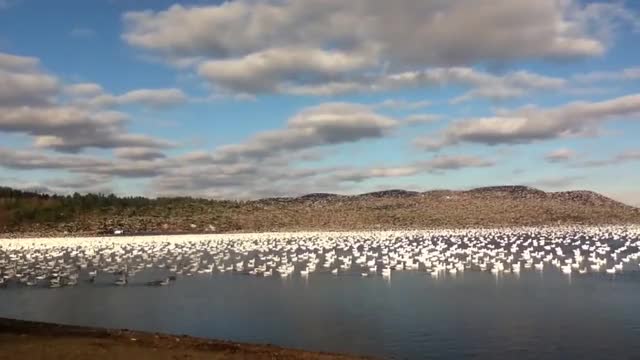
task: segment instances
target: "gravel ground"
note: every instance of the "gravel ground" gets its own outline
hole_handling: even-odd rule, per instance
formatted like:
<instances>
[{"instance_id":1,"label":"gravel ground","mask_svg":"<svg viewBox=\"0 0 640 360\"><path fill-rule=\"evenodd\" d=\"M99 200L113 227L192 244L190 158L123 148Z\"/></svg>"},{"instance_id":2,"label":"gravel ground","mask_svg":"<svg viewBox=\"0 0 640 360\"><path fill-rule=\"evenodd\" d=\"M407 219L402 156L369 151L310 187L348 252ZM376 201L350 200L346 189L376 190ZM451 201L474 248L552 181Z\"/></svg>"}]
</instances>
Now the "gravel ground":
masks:
<instances>
[{"instance_id":1,"label":"gravel ground","mask_svg":"<svg viewBox=\"0 0 640 360\"><path fill-rule=\"evenodd\" d=\"M254 345L196 338L185 336L177 336L121 330L112 330L59 325L6 319L0 319L0 360L31 359L64 360L89 359L95 360L130 359L140 360L155 359L189 359L193 360L204 359L321 359L325 360L358 359L358 357L324 353L317 353L286 349L267 345Z\"/></svg>"}]
</instances>

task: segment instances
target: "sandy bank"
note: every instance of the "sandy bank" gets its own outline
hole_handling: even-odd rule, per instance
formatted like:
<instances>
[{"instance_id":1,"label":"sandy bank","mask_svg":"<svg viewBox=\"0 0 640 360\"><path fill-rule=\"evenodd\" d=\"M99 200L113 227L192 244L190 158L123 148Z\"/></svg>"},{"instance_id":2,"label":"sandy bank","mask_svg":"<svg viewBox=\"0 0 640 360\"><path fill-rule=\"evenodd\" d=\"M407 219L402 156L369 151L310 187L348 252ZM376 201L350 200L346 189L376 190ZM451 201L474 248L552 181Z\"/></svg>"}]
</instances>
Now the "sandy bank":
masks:
<instances>
[{"instance_id":1,"label":"sandy bank","mask_svg":"<svg viewBox=\"0 0 640 360\"><path fill-rule=\"evenodd\" d=\"M110 360L115 359L133 359L137 360L156 359L316 359L334 360L341 359L355 359L359 357L324 353L317 353L286 349L268 345L252 345L182 336L149 333L125 330L111 330L22 321L0 318L0 359L28 359L32 360L45 359L51 360L74 359Z\"/></svg>"}]
</instances>

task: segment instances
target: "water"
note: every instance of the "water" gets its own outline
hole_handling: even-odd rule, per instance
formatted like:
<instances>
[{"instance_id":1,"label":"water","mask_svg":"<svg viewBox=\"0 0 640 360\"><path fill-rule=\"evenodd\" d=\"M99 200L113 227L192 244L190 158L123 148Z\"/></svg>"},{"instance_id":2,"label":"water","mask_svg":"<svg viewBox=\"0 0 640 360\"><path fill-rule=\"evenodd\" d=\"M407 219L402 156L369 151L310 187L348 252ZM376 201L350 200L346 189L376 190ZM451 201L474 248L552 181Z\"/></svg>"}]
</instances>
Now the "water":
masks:
<instances>
[{"instance_id":1,"label":"water","mask_svg":"<svg viewBox=\"0 0 640 360\"><path fill-rule=\"evenodd\" d=\"M565 275L554 268L540 272L527 270L519 274L494 275L488 272L468 271L461 274L432 278L421 271L394 271L389 280L380 276L362 277L358 274L335 276L325 273L311 273L307 279L294 274L288 278L273 277L267 278L228 273L186 276L167 287L149 287L141 285L145 277L154 278L154 273L139 274L140 281L121 288L104 283L89 284L82 281L75 287L58 289L15 287L0 290L0 316L23 319L71 324L165 332L245 342L266 343L302 349L359 354L398 359L637 359L640 353L640 271L627 271L613 276L602 273Z\"/></svg>"}]
</instances>

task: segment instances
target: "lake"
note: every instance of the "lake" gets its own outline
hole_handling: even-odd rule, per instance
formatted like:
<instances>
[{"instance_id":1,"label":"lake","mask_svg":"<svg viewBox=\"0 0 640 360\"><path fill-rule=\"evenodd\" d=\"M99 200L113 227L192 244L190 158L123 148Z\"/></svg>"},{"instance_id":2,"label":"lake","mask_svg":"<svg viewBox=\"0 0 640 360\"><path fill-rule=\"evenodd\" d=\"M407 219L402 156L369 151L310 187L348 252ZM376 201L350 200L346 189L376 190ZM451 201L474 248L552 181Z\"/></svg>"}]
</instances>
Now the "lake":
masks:
<instances>
[{"instance_id":1,"label":"lake","mask_svg":"<svg viewBox=\"0 0 640 360\"><path fill-rule=\"evenodd\" d=\"M234 272L182 275L168 286L146 287L144 282L164 277L164 270L151 268L140 271L127 286L113 286L111 273L99 275L94 283L87 283L83 270L77 286L52 289L42 286L31 287L12 285L0 290L0 317L4 317L78 325L153 331L256 343L268 343L300 349L358 354L395 359L633 359L640 354L640 269L635 261L628 264L624 271L613 275L599 272L565 274L557 268L548 267L541 271L530 269L517 273L496 273L471 270L434 277L421 269L392 271L391 276L362 276L359 271L345 272L336 277L327 271L318 271L303 277L296 272L286 277L263 277Z\"/></svg>"}]
</instances>

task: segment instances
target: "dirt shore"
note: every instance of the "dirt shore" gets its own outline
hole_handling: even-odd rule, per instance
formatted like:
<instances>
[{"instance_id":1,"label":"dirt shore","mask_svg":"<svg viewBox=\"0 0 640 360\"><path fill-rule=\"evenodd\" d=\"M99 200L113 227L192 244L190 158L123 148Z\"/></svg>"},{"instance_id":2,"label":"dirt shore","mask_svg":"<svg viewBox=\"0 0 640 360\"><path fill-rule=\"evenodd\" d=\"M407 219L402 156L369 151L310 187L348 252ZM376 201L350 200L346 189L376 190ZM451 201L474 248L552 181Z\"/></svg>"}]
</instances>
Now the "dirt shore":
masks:
<instances>
[{"instance_id":1,"label":"dirt shore","mask_svg":"<svg viewBox=\"0 0 640 360\"><path fill-rule=\"evenodd\" d=\"M134 360L159 359L300 359L309 360L313 359L334 360L361 359L360 357L286 349L268 345L252 345L182 336L149 333L125 330L112 330L23 321L0 318L0 360L30 359L65 360L88 359L97 360L130 359Z\"/></svg>"}]
</instances>

